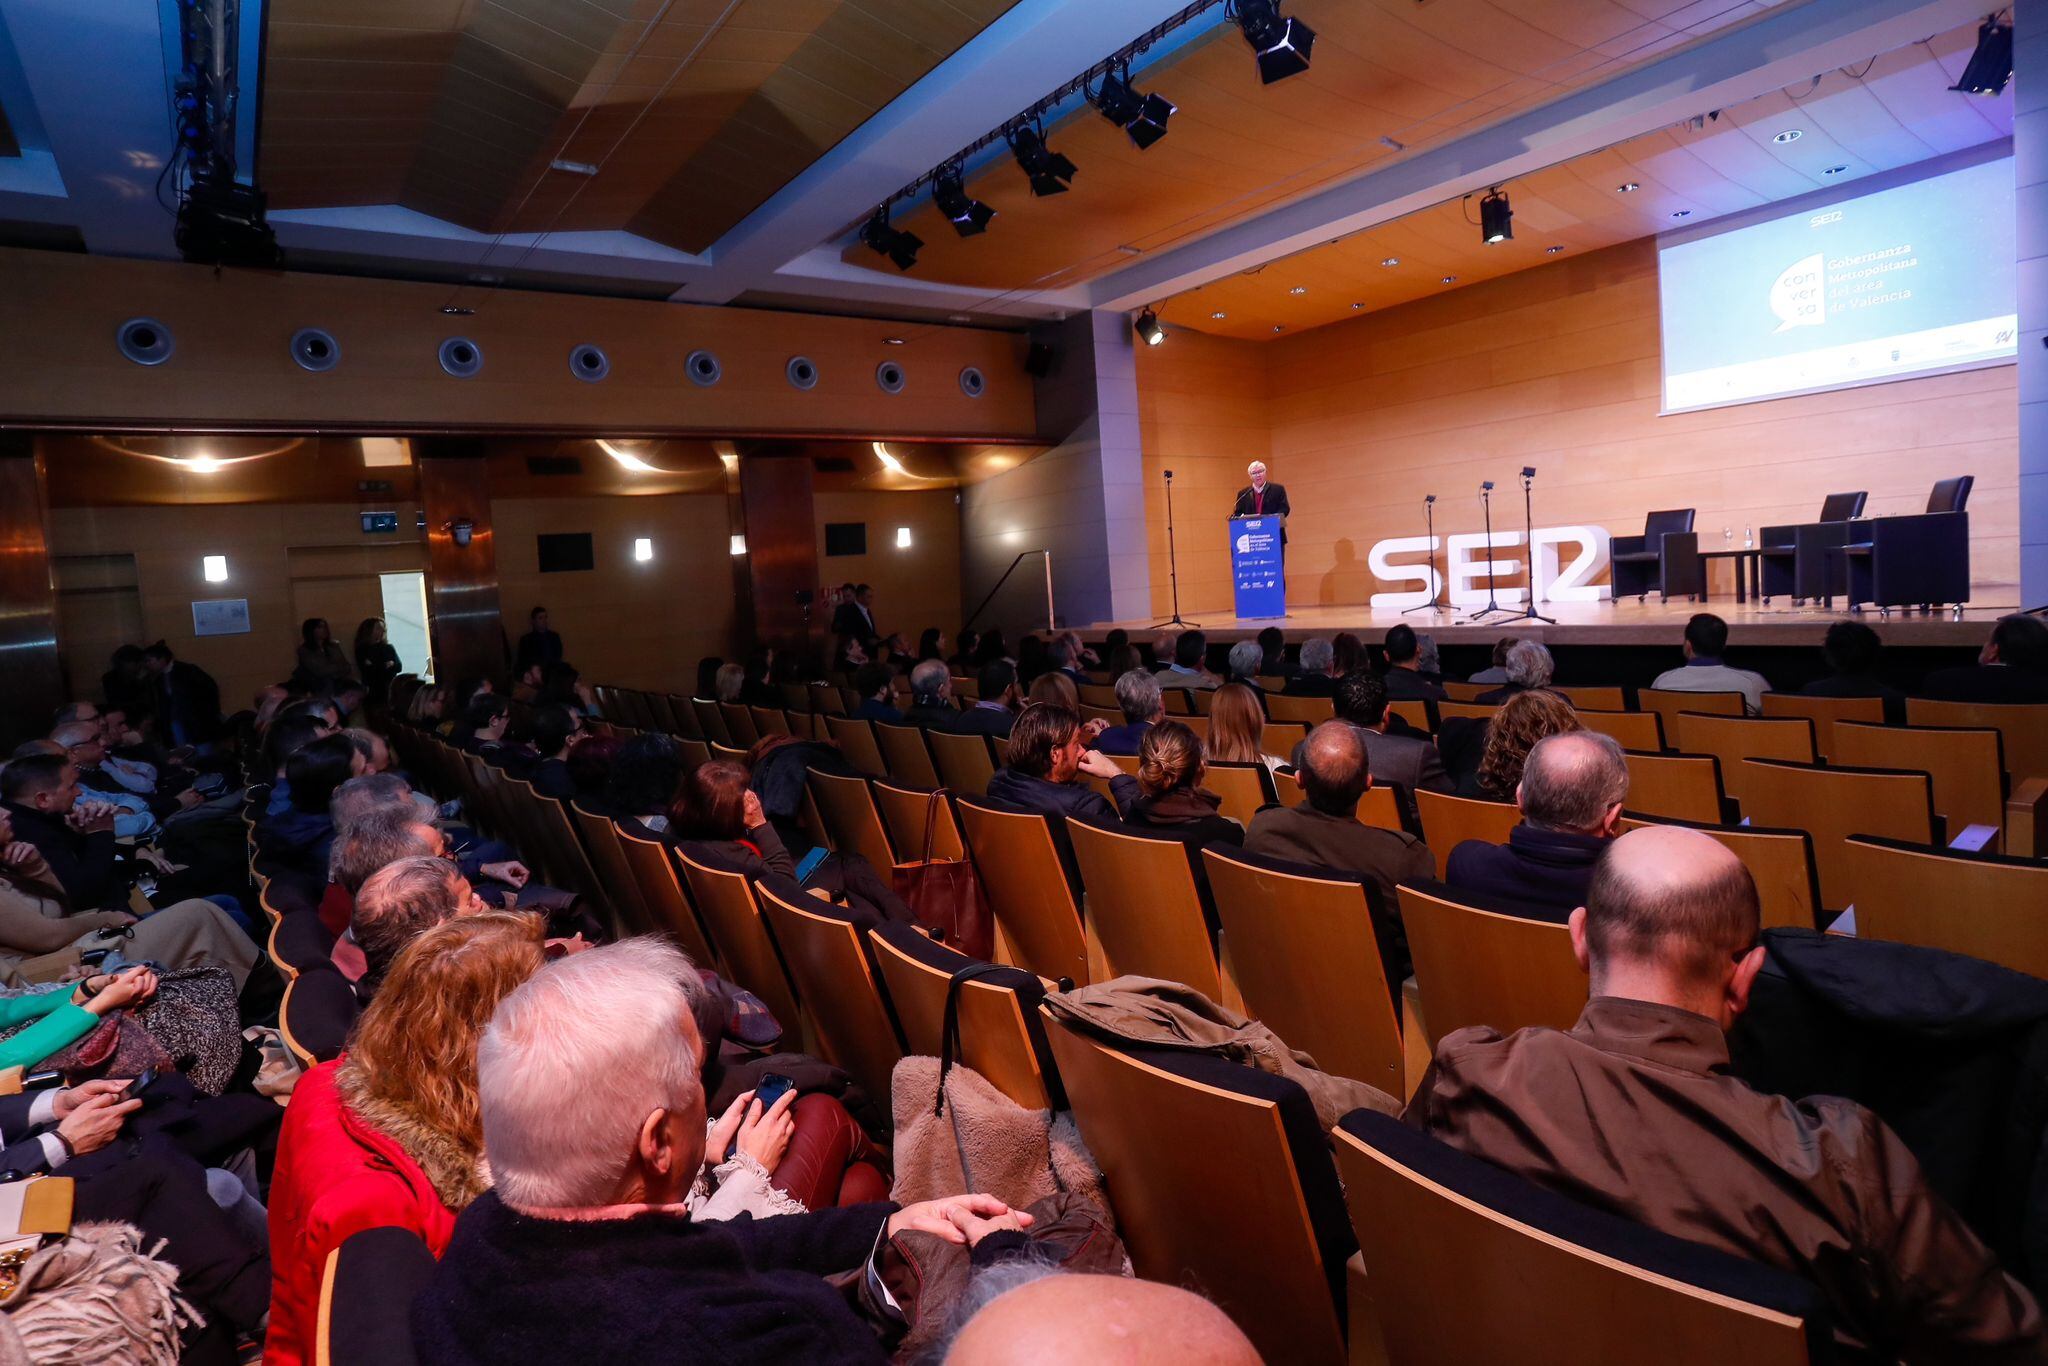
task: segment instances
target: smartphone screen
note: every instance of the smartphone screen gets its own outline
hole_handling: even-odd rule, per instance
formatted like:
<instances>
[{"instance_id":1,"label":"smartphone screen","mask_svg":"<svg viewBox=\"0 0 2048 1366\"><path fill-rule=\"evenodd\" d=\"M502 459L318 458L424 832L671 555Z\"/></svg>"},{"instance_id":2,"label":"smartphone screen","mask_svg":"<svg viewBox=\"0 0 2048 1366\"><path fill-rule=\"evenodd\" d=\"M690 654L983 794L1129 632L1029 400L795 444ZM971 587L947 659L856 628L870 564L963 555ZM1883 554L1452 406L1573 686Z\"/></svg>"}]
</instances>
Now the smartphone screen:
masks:
<instances>
[{"instance_id":1,"label":"smartphone screen","mask_svg":"<svg viewBox=\"0 0 2048 1366\"><path fill-rule=\"evenodd\" d=\"M757 1101L763 1114L773 1107L783 1096L795 1088L794 1079L782 1074L768 1073L762 1075L755 1089L754 1102L750 1102L749 1111ZM729 1160L738 1152L738 1142L736 1136L724 1155L724 1160Z\"/></svg>"}]
</instances>

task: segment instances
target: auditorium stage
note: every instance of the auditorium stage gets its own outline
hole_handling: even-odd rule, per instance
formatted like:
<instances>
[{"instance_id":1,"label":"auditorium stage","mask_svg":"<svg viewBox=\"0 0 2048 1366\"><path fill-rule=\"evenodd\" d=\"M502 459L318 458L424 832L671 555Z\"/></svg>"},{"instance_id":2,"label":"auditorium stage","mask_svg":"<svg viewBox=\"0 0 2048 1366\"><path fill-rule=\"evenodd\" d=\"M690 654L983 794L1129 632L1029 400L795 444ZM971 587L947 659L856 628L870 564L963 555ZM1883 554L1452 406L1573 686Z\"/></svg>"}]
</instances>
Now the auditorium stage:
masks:
<instances>
[{"instance_id":1,"label":"auditorium stage","mask_svg":"<svg viewBox=\"0 0 2048 1366\"><path fill-rule=\"evenodd\" d=\"M2018 609L2016 600L1968 607L1959 622L1946 610L1930 614L1897 610L1882 618L1874 608L1857 615L1792 605L1783 599L1766 605L1718 596L1706 603L1627 600L1619 603L1543 604L1544 614L1558 619L1555 625L1508 616L1467 624L1472 609L1407 613L1357 605L1297 606L1281 619L1243 620L1222 612L1183 609L1183 616L1206 632L1212 643L1230 643L1278 625L1292 644L1313 636L1351 630L1368 643L1379 643L1387 630L1403 621L1443 644L1484 645L1505 636L1526 636L1553 646L1677 646L1685 621L1696 612L1711 611L1729 622L1731 645L1781 647L1819 646L1828 626L1837 620L1860 620L1878 630L1887 645L1899 647L1981 646L1995 618ZM1079 629L1090 639L1118 626L1138 636L1157 628L1158 617L1138 621L1101 622ZM2017 597L2010 588L1999 598Z\"/></svg>"}]
</instances>

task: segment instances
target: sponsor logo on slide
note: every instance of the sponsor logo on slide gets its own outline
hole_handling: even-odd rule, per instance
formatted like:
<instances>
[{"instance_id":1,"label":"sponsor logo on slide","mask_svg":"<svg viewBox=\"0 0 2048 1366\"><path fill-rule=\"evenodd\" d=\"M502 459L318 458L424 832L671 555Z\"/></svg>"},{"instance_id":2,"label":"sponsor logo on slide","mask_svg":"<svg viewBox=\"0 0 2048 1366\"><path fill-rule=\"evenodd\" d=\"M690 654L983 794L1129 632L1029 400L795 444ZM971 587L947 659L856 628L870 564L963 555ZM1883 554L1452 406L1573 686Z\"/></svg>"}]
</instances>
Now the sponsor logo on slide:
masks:
<instances>
[{"instance_id":1,"label":"sponsor logo on slide","mask_svg":"<svg viewBox=\"0 0 2048 1366\"><path fill-rule=\"evenodd\" d=\"M1781 323L1774 332L1781 333L1796 327L1824 325L1826 318L1826 290L1822 253L1814 253L1796 262L1780 273L1770 289L1770 308Z\"/></svg>"},{"instance_id":2,"label":"sponsor logo on slide","mask_svg":"<svg viewBox=\"0 0 2048 1366\"><path fill-rule=\"evenodd\" d=\"M1248 535L1241 535L1237 538L1236 545L1236 551L1241 554L1249 553L1251 546L1251 537Z\"/></svg>"}]
</instances>

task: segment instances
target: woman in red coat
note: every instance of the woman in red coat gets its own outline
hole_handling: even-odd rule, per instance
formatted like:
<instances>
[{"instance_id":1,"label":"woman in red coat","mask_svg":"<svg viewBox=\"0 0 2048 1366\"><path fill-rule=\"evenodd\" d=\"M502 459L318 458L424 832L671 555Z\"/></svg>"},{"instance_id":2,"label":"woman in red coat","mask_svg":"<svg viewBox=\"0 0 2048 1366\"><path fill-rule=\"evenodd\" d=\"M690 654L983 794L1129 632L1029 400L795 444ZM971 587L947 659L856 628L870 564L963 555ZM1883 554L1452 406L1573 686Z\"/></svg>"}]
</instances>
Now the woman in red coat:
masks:
<instances>
[{"instance_id":1,"label":"woman in red coat","mask_svg":"<svg viewBox=\"0 0 2048 1366\"><path fill-rule=\"evenodd\" d=\"M489 1184L481 1163L482 1142L476 1091L476 1047L498 1003L542 966L544 921L530 913L492 912L446 922L421 934L400 955L358 1023L346 1057L311 1069L298 1081L284 1119L270 1200L273 1294L265 1360L267 1366L298 1366L312 1359L321 1283L327 1257L349 1237L368 1228L399 1227L418 1235L437 1258L447 1244L457 1214Z\"/></svg>"}]
</instances>

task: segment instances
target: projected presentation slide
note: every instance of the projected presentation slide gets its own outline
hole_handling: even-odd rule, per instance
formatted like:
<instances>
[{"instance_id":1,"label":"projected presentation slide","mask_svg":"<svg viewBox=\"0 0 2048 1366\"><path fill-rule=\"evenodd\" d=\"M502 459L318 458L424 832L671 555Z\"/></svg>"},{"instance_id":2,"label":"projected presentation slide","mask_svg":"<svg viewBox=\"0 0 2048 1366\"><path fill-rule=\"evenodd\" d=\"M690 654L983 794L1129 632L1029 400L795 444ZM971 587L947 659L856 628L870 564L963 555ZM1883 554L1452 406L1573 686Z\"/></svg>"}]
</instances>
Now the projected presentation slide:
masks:
<instances>
[{"instance_id":1,"label":"projected presentation slide","mask_svg":"<svg viewBox=\"0 0 2048 1366\"><path fill-rule=\"evenodd\" d=\"M1665 412L1748 402L2001 361L2017 356L2013 164L2006 156L1909 182L1659 244Z\"/></svg>"}]
</instances>

